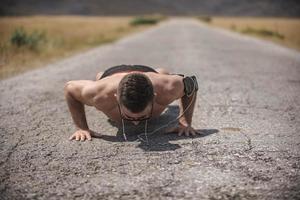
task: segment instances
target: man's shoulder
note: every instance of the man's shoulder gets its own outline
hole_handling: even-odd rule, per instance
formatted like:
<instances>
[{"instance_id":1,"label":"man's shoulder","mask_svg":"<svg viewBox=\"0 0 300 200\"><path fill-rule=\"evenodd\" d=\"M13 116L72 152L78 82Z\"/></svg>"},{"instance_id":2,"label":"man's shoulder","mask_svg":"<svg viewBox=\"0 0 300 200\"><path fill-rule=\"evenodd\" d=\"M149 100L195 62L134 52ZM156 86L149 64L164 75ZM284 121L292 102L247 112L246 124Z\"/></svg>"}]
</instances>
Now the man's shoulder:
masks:
<instances>
[{"instance_id":1,"label":"man's shoulder","mask_svg":"<svg viewBox=\"0 0 300 200\"><path fill-rule=\"evenodd\" d=\"M162 74L158 74L154 79L153 77L153 82L154 90L157 94L159 99L162 99L162 101L171 102L182 97L184 94L184 92L183 77L178 75L172 75Z\"/></svg>"},{"instance_id":2,"label":"man's shoulder","mask_svg":"<svg viewBox=\"0 0 300 200\"><path fill-rule=\"evenodd\" d=\"M175 74L159 74L155 77L154 82L154 86L162 87L163 89L168 90L180 89L181 86L183 86L183 77Z\"/></svg>"},{"instance_id":3,"label":"man's shoulder","mask_svg":"<svg viewBox=\"0 0 300 200\"><path fill-rule=\"evenodd\" d=\"M101 81L103 80L96 81L92 84L87 87L85 92L84 95L88 98L90 98L93 103L93 106L100 110L108 110L115 106L116 102L114 95L116 92L117 88L112 80L109 80L108 79Z\"/></svg>"},{"instance_id":4,"label":"man's shoulder","mask_svg":"<svg viewBox=\"0 0 300 200\"><path fill-rule=\"evenodd\" d=\"M178 75L174 74L165 74L153 73L149 73L148 77L149 77L151 81L155 84L155 83L166 84L171 84L176 82L177 81L183 80L182 79L182 77Z\"/></svg>"}]
</instances>

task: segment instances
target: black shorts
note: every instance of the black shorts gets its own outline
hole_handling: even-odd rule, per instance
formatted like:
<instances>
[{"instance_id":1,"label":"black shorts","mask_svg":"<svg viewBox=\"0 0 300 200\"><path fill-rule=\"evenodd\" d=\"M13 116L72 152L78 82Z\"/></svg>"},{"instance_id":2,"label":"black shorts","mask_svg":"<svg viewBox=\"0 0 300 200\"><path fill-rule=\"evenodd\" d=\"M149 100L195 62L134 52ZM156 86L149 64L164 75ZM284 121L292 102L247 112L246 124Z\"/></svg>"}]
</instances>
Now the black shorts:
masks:
<instances>
[{"instance_id":1,"label":"black shorts","mask_svg":"<svg viewBox=\"0 0 300 200\"><path fill-rule=\"evenodd\" d=\"M101 79L105 77L109 76L116 73L124 72L137 71L146 72L150 72L159 73L152 68L147 66L139 65L117 65L119 66L115 66L111 67L104 71L104 72L100 78Z\"/></svg>"}]
</instances>

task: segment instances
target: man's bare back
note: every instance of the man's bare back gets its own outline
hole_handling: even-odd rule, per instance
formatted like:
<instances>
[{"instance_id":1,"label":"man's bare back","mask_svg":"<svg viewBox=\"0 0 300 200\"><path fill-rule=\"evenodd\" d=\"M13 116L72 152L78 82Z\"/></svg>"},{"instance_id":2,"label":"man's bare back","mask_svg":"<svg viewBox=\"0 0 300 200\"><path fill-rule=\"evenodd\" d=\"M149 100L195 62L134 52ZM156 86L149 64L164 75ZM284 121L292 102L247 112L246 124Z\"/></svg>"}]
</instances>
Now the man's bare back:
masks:
<instances>
[{"instance_id":1,"label":"man's bare back","mask_svg":"<svg viewBox=\"0 0 300 200\"><path fill-rule=\"evenodd\" d=\"M152 117L157 117L164 111L167 106L175 100L184 97L184 92L183 77L181 76L168 74L165 70L161 69L156 70L161 73L147 72L126 72L116 73L96 81L84 80L70 81L65 84L65 96L74 122L79 130L72 135L70 139L83 140L86 138L90 140L91 138L89 129L86 120L84 110L84 105L91 106L104 113L109 118L119 124L121 123L120 111L118 105L117 91L119 84L123 77L130 73L142 73L150 79L153 86L154 93ZM184 130L185 134L191 133L193 136L196 132L190 127L191 120L191 115L190 119L182 118L183 125L192 129L188 130ZM131 113L128 110L129 114L138 116L140 114ZM96 78L99 79L100 72ZM172 131L181 131L177 129ZM142 111L140 115L143 115Z\"/></svg>"}]
</instances>

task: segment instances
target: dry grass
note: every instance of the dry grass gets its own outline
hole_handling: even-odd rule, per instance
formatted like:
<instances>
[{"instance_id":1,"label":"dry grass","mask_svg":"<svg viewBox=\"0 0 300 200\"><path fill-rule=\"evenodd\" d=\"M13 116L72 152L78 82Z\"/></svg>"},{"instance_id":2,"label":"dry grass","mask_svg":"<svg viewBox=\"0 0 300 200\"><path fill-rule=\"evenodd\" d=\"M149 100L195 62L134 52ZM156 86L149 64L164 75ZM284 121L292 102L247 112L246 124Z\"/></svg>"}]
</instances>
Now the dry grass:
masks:
<instances>
[{"instance_id":1,"label":"dry grass","mask_svg":"<svg viewBox=\"0 0 300 200\"><path fill-rule=\"evenodd\" d=\"M288 47L300 50L300 18L295 19L291 18L269 18L247 17L211 17L209 24L220 27L247 34L272 41Z\"/></svg>"},{"instance_id":2,"label":"dry grass","mask_svg":"<svg viewBox=\"0 0 300 200\"><path fill-rule=\"evenodd\" d=\"M32 16L30 17L0 17L0 78L3 79L25 71L45 65L45 64L70 55L98 45L116 40L130 33L140 31L145 29L150 26L130 26L130 21L135 18L130 16L122 17L94 17L72 16ZM41 44L37 50L31 50L26 47L16 47L10 43L10 38L15 29L22 26L26 32L30 34L34 31L44 32L46 36L46 41Z\"/></svg>"}]
</instances>

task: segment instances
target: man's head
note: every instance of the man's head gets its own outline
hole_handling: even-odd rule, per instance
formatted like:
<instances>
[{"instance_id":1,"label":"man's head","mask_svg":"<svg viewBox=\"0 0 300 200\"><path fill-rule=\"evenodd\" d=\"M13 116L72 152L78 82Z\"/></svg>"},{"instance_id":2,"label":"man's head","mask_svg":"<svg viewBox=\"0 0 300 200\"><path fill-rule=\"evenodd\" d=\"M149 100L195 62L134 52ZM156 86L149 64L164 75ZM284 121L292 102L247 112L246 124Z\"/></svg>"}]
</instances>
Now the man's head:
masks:
<instances>
[{"instance_id":1,"label":"man's head","mask_svg":"<svg viewBox=\"0 0 300 200\"><path fill-rule=\"evenodd\" d=\"M152 103L154 96L154 92L152 84L148 77L141 73L129 73L120 81L117 94L119 103L122 108L122 114L129 117L125 118L140 118L147 117L152 108Z\"/></svg>"}]
</instances>

